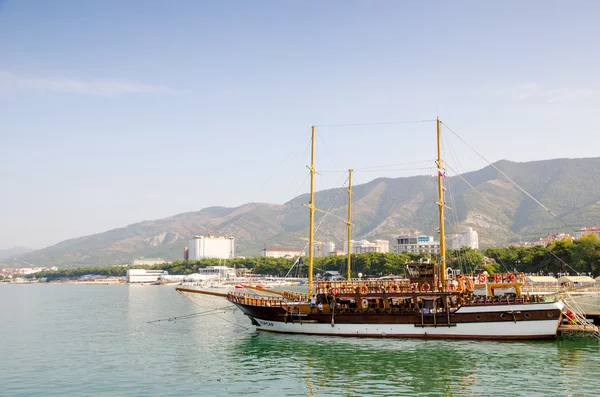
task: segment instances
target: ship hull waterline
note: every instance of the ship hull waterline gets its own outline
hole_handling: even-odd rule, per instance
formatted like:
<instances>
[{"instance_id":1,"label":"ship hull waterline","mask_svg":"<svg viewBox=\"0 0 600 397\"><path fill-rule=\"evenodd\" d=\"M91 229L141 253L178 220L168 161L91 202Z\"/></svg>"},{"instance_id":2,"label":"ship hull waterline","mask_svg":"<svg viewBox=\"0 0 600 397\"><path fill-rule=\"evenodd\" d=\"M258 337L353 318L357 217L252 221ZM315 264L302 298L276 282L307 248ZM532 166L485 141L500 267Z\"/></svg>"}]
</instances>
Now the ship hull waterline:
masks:
<instances>
[{"instance_id":1,"label":"ship hull waterline","mask_svg":"<svg viewBox=\"0 0 600 397\"><path fill-rule=\"evenodd\" d=\"M551 339L556 337L558 327L562 318L561 314L563 306L560 302L538 304L479 306L463 307L451 315L449 323L446 314L440 313L436 316L435 323L432 315L407 314L395 315L391 314L383 315L349 315L325 313L321 314L311 314L303 318L292 315L280 307L265 307L235 303L251 320L257 330L276 333L347 337L392 338L447 339L512 340L528 340Z\"/></svg>"}]
</instances>

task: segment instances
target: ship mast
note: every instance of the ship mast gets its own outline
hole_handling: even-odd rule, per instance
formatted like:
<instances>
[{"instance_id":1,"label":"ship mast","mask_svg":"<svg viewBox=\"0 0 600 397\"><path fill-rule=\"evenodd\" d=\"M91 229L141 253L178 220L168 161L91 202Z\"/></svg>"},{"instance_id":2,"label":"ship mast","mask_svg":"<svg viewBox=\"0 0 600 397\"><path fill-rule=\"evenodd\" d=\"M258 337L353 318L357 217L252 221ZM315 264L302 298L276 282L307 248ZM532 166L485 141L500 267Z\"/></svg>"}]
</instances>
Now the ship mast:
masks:
<instances>
[{"instance_id":1,"label":"ship mast","mask_svg":"<svg viewBox=\"0 0 600 397\"><path fill-rule=\"evenodd\" d=\"M441 273L439 277L441 287L444 288L446 281L446 255L445 242L444 219L444 209L445 205L444 200L443 178L445 177L445 170L442 164L441 153L441 132L440 128L441 124L439 117L436 119L437 129L437 158L436 163L437 167L438 197L439 218L440 236L440 254L441 260L440 267Z\"/></svg>"},{"instance_id":2,"label":"ship mast","mask_svg":"<svg viewBox=\"0 0 600 397\"><path fill-rule=\"evenodd\" d=\"M351 281L351 229L352 225L351 220L351 215L352 193L352 174L353 170L349 168L349 184L347 192L348 192L348 209L347 232L347 255L348 253L347 262L347 277L348 281Z\"/></svg>"},{"instance_id":3,"label":"ship mast","mask_svg":"<svg viewBox=\"0 0 600 397\"><path fill-rule=\"evenodd\" d=\"M310 200L308 205L303 205L309 208L309 252L308 275L308 280L309 288L308 292L309 298L313 295L313 266L314 222L314 213L316 208L314 204L314 195L315 191L314 186L314 177L316 172L314 163L315 155L315 126L313 125L311 129L311 165L306 167L310 170L311 179L310 190Z\"/></svg>"}]
</instances>

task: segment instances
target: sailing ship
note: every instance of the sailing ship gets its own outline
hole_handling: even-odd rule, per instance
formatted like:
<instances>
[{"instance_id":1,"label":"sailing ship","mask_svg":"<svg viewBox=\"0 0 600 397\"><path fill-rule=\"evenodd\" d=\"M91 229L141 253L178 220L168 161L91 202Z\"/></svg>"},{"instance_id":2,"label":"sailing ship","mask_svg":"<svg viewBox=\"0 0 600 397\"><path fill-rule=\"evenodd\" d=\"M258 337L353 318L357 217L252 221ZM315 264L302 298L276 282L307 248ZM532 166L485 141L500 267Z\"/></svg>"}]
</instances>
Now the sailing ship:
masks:
<instances>
[{"instance_id":1,"label":"sailing ship","mask_svg":"<svg viewBox=\"0 0 600 397\"><path fill-rule=\"evenodd\" d=\"M563 315L563 303L557 300L549 302L540 297L522 294L521 288L525 283L524 273L472 274L447 274L444 228L444 189L442 184L445 173L441 156L440 118L437 118L437 179L440 244L440 263L407 263L407 279L365 280L351 279L349 256L347 280L313 282L313 258L314 226L315 164L314 160L315 126L312 127L310 200L305 206L309 209L308 295L289 292L268 296L234 292L222 295L243 312L258 330L281 333L359 337L441 338L468 339L547 339L555 337ZM348 194L348 241L350 241L352 180L350 171ZM203 292L194 290L182 290L186 292Z\"/></svg>"}]
</instances>

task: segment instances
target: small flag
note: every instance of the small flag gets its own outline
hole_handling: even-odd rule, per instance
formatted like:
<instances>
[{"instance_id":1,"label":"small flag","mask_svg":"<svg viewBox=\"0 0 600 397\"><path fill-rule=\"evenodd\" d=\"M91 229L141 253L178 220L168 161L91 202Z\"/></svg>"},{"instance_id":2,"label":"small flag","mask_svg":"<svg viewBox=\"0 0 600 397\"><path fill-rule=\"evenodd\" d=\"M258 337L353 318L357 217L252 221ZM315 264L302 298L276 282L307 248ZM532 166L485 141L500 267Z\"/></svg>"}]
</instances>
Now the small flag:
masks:
<instances>
[{"instance_id":1,"label":"small flag","mask_svg":"<svg viewBox=\"0 0 600 397\"><path fill-rule=\"evenodd\" d=\"M446 189L443 185L442 187L442 191L445 192L446 190Z\"/></svg>"},{"instance_id":2,"label":"small flag","mask_svg":"<svg viewBox=\"0 0 600 397\"><path fill-rule=\"evenodd\" d=\"M441 170L438 170L438 176L440 176L444 178L448 178L447 177L446 173Z\"/></svg>"}]
</instances>

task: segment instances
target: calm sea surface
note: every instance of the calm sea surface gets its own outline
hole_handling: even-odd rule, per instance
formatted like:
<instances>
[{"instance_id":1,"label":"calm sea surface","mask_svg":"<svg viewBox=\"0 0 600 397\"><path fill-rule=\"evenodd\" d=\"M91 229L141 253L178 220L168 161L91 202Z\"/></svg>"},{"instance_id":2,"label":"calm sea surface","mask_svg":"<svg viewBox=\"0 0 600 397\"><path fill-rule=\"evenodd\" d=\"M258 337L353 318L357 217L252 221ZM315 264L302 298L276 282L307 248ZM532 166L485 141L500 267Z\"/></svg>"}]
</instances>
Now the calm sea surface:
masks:
<instances>
[{"instance_id":1,"label":"calm sea surface","mask_svg":"<svg viewBox=\"0 0 600 397\"><path fill-rule=\"evenodd\" d=\"M199 307L176 292L172 286L50 285L0 285L0 396L259 396L399 396L404 395L443 396L600 396L600 345L596 340L574 338L540 342L501 342L386 340L297 336L260 333L253 330L248 319L238 312L217 312L181 319L184 315L205 312L209 307ZM175 321L148 322L174 316L181 317Z\"/></svg>"}]
</instances>

